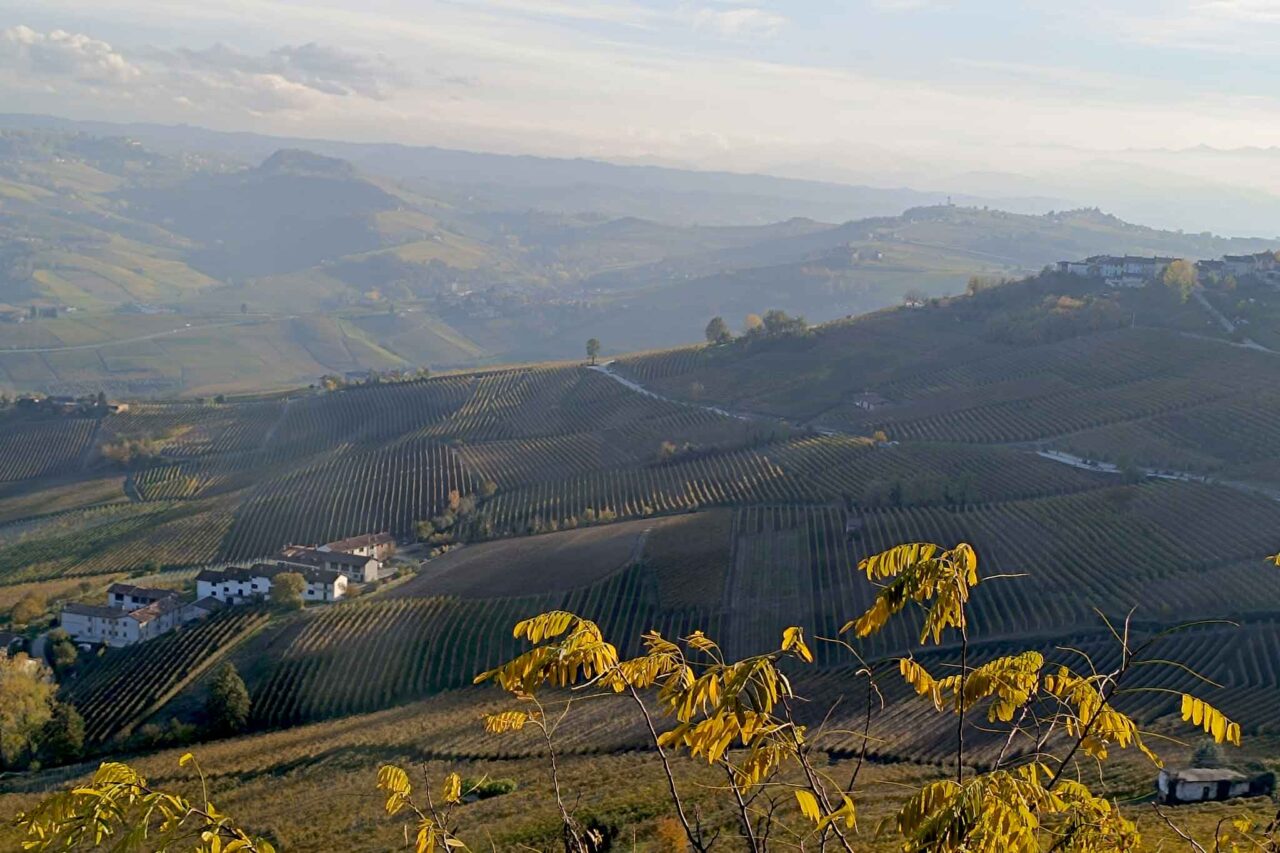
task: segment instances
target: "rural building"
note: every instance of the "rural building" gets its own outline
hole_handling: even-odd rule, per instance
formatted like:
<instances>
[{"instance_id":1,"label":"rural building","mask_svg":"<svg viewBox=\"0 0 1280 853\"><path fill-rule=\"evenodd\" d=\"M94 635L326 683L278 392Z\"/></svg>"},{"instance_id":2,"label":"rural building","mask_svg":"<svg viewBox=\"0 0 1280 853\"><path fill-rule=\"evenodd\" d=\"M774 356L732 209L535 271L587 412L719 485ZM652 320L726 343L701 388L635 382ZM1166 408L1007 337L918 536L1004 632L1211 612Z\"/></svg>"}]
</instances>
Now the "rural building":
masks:
<instances>
[{"instance_id":1,"label":"rural building","mask_svg":"<svg viewBox=\"0 0 1280 853\"><path fill-rule=\"evenodd\" d=\"M349 577L341 572L323 568L279 560L271 563L259 563L247 568L235 567L224 570L203 570L196 577L198 598L210 597L229 604L241 604L265 599L270 593L272 581L279 574L290 572L300 574L305 582L303 597L305 601L333 601L344 597Z\"/></svg>"},{"instance_id":2,"label":"rural building","mask_svg":"<svg viewBox=\"0 0 1280 853\"><path fill-rule=\"evenodd\" d=\"M1103 279L1109 286L1116 287L1141 286L1161 276L1166 268L1176 259L1168 257L1152 257L1099 255L1090 257L1082 261L1059 261L1058 271L1085 277Z\"/></svg>"},{"instance_id":3,"label":"rural building","mask_svg":"<svg viewBox=\"0 0 1280 853\"><path fill-rule=\"evenodd\" d=\"M1236 797L1269 795L1274 787L1274 774L1267 773L1251 776L1227 768L1189 768L1176 770L1162 769L1157 777L1157 800L1167 804L1177 804L1230 799Z\"/></svg>"},{"instance_id":4,"label":"rural building","mask_svg":"<svg viewBox=\"0 0 1280 853\"><path fill-rule=\"evenodd\" d=\"M307 546L290 545L280 551L277 559L291 564L328 570L342 573L351 581L362 583L374 582L378 579L381 566L381 561L370 556L363 556L343 551L318 549Z\"/></svg>"},{"instance_id":5,"label":"rural building","mask_svg":"<svg viewBox=\"0 0 1280 853\"><path fill-rule=\"evenodd\" d=\"M382 532L347 538L321 545L317 550L324 552L341 552L358 556L369 557L384 563L394 552L396 544L395 538L390 533Z\"/></svg>"},{"instance_id":6,"label":"rural building","mask_svg":"<svg viewBox=\"0 0 1280 853\"><path fill-rule=\"evenodd\" d=\"M867 391L855 395L850 399L853 406L869 411L877 409L889 404L891 402L881 395L875 392Z\"/></svg>"},{"instance_id":7,"label":"rural building","mask_svg":"<svg viewBox=\"0 0 1280 853\"><path fill-rule=\"evenodd\" d=\"M1243 277L1272 278L1280 274L1280 265L1274 252L1262 252L1248 255L1224 255L1222 261L1225 272L1238 278Z\"/></svg>"},{"instance_id":8,"label":"rural building","mask_svg":"<svg viewBox=\"0 0 1280 853\"><path fill-rule=\"evenodd\" d=\"M122 647L157 637L187 622L207 616L218 606L214 600L202 598L190 603L184 602L177 592L136 587L124 584L115 584L108 590L108 605L94 605L71 603L64 606L60 618L60 626L77 642L100 643L113 647Z\"/></svg>"},{"instance_id":9,"label":"rural building","mask_svg":"<svg viewBox=\"0 0 1280 853\"><path fill-rule=\"evenodd\" d=\"M114 583L107 590L107 602L110 607L128 611L135 610L166 599L178 597L178 592L169 589L147 588L121 583Z\"/></svg>"},{"instance_id":10,"label":"rural building","mask_svg":"<svg viewBox=\"0 0 1280 853\"><path fill-rule=\"evenodd\" d=\"M1222 260L1201 260L1196 262L1196 267L1198 275L1207 277L1214 276L1212 277L1222 276L1228 274L1225 262Z\"/></svg>"}]
</instances>

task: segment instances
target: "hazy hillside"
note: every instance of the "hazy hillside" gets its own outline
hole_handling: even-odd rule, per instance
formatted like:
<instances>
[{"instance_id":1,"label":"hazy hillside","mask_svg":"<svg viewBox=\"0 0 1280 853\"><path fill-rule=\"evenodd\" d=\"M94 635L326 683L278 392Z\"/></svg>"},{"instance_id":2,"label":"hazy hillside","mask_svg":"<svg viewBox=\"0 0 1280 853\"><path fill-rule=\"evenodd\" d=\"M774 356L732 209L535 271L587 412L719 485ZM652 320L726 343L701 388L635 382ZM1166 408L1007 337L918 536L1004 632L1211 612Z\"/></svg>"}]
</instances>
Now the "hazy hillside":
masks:
<instances>
[{"instance_id":1,"label":"hazy hillside","mask_svg":"<svg viewBox=\"0 0 1280 853\"><path fill-rule=\"evenodd\" d=\"M212 152L244 162L258 162L281 148L300 148L351 161L368 172L405 180L424 192L481 209L520 212L531 209L573 214L591 211L613 217L643 217L679 224L733 225L765 224L798 216L834 221L894 214L908 207L946 202L947 192L862 186L723 172L703 172L653 166L621 165L594 160L502 155L419 146L276 137L247 133L226 133L191 126L75 121L48 116L0 115L0 127L81 131L102 136L128 136L164 152ZM985 198L956 195L956 202L981 202L1034 214L1063 204L1055 198L994 196Z\"/></svg>"},{"instance_id":2,"label":"hazy hillside","mask_svg":"<svg viewBox=\"0 0 1280 853\"><path fill-rule=\"evenodd\" d=\"M216 151L170 147L163 154L137 140L49 130L0 132L0 303L14 322L0 324L0 386L9 390L148 395L243 393L312 384L322 375L411 368L454 369L499 362L579 359L586 338L598 338L606 354L696 342L711 316L724 316L733 327L774 307L818 323L898 304L907 291L930 296L961 292L970 276L1015 277L1057 260L1108 251L1209 257L1268 248L1265 242L1153 230L1089 210L1034 216L976 207L934 206L836 224L796 216L765 225L713 226L613 215L615 206L582 212L530 209L517 199L522 188L590 169L664 193L684 181L737 193L739 177L644 171L595 164L507 162L490 178L509 177L513 194L504 208L469 192L439 192L421 180L396 181L395 156L353 162L302 149L276 148L248 165L235 158L254 148L216 134L201 139L228 143ZM742 178L751 186L794 189L793 182ZM486 156L442 153L447 164Z\"/></svg>"}]
</instances>

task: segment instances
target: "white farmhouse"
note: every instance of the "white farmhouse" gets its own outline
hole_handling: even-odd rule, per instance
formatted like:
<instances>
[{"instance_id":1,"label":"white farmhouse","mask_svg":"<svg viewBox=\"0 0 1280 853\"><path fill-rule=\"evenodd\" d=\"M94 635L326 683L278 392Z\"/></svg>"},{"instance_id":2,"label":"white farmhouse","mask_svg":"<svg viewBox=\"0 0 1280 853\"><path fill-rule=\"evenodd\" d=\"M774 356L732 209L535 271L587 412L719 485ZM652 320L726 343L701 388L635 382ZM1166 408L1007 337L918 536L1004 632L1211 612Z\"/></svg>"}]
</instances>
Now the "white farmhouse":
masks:
<instances>
[{"instance_id":1,"label":"white farmhouse","mask_svg":"<svg viewBox=\"0 0 1280 853\"><path fill-rule=\"evenodd\" d=\"M234 567L224 570L203 570L196 576L197 596L202 599L207 596L228 604L241 604L261 600L269 596L273 580L277 575L288 572L300 574L305 582L303 597L305 601L324 602L338 600L345 595L349 576L338 571L280 560L270 563L259 563L247 568Z\"/></svg>"},{"instance_id":2,"label":"white farmhouse","mask_svg":"<svg viewBox=\"0 0 1280 853\"><path fill-rule=\"evenodd\" d=\"M59 624L75 642L100 643L112 647L122 647L157 637L183 624L207 616L220 605L207 597L188 604L173 590L143 588L124 584L114 584L108 589L107 606L71 603L63 606Z\"/></svg>"},{"instance_id":3,"label":"white farmhouse","mask_svg":"<svg viewBox=\"0 0 1280 853\"><path fill-rule=\"evenodd\" d=\"M1169 769L1161 769L1157 777L1157 798L1161 803L1173 804L1220 800L1252 795L1269 794L1273 784L1273 778L1267 774L1251 778L1237 771L1224 768L1201 768Z\"/></svg>"},{"instance_id":4,"label":"white farmhouse","mask_svg":"<svg viewBox=\"0 0 1280 853\"><path fill-rule=\"evenodd\" d=\"M372 558L383 563L394 553L396 543L395 538L388 533L383 532L352 537L327 543L318 547L317 551L328 552L341 552L353 555Z\"/></svg>"},{"instance_id":5,"label":"white farmhouse","mask_svg":"<svg viewBox=\"0 0 1280 853\"><path fill-rule=\"evenodd\" d=\"M289 545L281 551L277 559L289 563L340 572L344 574L352 581L362 583L370 583L378 580L382 564L380 559L367 554L363 555L338 549L328 550L323 547L318 549L305 546ZM360 550L373 550L374 546L370 545Z\"/></svg>"}]
</instances>

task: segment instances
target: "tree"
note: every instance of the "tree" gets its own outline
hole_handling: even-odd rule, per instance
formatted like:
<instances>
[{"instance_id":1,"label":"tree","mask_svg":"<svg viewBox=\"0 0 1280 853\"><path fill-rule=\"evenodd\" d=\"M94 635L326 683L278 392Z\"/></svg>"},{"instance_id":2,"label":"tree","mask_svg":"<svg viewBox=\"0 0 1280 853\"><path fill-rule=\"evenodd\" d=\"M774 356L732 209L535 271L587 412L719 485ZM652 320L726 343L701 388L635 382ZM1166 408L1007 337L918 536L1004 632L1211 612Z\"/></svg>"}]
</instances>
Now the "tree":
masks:
<instances>
[{"instance_id":1,"label":"tree","mask_svg":"<svg viewBox=\"0 0 1280 853\"><path fill-rule=\"evenodd\" d=\"M103 762L90 780L76 785L73 789L51 796L17 817L17 824L25 832L32 849L109 849L133 853L145 850L234 850L240 853L276 853L270 841L248 835L226 815L219 812L206 796L194 803L181 796L149 787L147 780L128 765L118 762ZM193 766L204 789L205 777L191 753L184 754L178 761L179 767ZM113 842L111 838L118 830L122 837Z\"/></svg>"},{"instance_id":2,"label":"tree","mask_svg":"<svg viewBox=\"0 0 1280 853\"><path fill-rule=\"evenodd\" d=\"M10 620L17 625L27 625L42 617L48 609L47 598L35 592L28 592L19 599L10 609Z\"/></svg>"},{"instance_id":3,"label":"tree","mask_svg":"<svg viewBox=\"0 0 1280 853\"><path fill-rule=\"evenodd\" d=\"M705 330L705 335L708 342L713 345L724 344L732 341L733 335L727 324L721 316L715 316L708 323Z\"/></svg>"},{"instance_id":4,"label":"tree","mask_svg":"<svg viewBox=\"0 0 1280 853\"><path fill-rule=\"evenodd\" d=\"M1192 767L1201 768L1214 768L1221 767L1223 763L1223 756L1219 745L1212 738L1206 738L1195 750L1190 761Z\"/></svg>"},{"instance_id":5,"label":"tree","mask_svg":"<svg viewBox=\"0 0 1280 853\"><path fill-rule=\"evenodd\" d=\"M45 723L41 737L41 751L53 764L63 764L79 759L83 754L85 735L85 726L83 718L71 704L59 702L54 705L51 718Z\"/></svg>"},{"instance_id":6,"label":"tree","mask_svg":"<svg viewBox=\"0 0 1280 853\"><path fill-rule=\"evenodd\" d=\"M590 338L586 343L586 353L592 365L596 364L597 357L600 351L601 345L599 340L595 338Z\"/></svg>"},{"instance_id":7,"label":"tree","mask_svg":"<svg viewBox=\"0 0 1280 853\"><path fill-rule=\"evenodd\" d=\"M517 623L514 634L534 647L475 679L495 682L517 700L517 707L486 716L485 728L494 735L531 727L541 734L567 853L582 853L593 848L587 827L577 816L556 772L557 733L578 697L552 698L543 689L569 684L598 685L599 697L615 694L632 700L666 778L667 791L689 848L704 853L712 844L695 811L687 807L671 762L680 757L723 768L745 848L760 853L782 832L805 848L854 850L859 771L871 741L870 726L887 672L854 645L884 630L906 609L912 611L921 644L956 648L944 675L934 676L914 654L899 658L892 666L917 696L950 719L954 746L953 777L930 782L906 797L897 813L881 824L900 835L901 849L947 853L976 850L1069 851L1080 853L1140 849L1138 826L1105 796L1096 795L1074 771L1080 760L1102 765L1113 753L1132 749L1161 766L1138 725L1123 708L1129 694L1142 692L1132 679L1145 666L1187 667L1161 656L1155 648L1169 632L1150 634L1137 630L1129 617L1117 624L1101 617L1120 648L1108 664L1074 648L1055 661L1036 649L970 662L968 606L984 577L973 547L912 543L868 557L857 566L878 589L869 607L839 630L858 667L853 677L867 681L861 753L849 783L825 770L824 737L848 737L805 725L793 712L803 701L794 691L796 669L816 663L800 626L784 628L776 650L734 661L701 630L673 640L654 632L644 635L642 656L625 661L595 623L565 611L552 611ZM1196 696L1182 693L1181 717L1217 742L1241 745L1241 726ZM1275 849L1276 828L1250 820L1232 821L1229 831L1248 843L1231 849ZM965 741L969 732L997 735L1000 751L976 768ZM751 802L791 802L800 815L793 820L772 811L763 819ZM1042 732L1060 732L1056 741Z\"/></svg>"},{"instance_id":8,"label":"tree","mask_svg":"<svg viewBox=\"0 0 1280 853\"><path fill-rule=\"evenodd\" d=\"M270 592L270 599L273 604L285 610L294 610L301 609L305 602L304 595L306 587L306 579L298 572L285 572L275 576L272 580Z\"/></svg>"},{"instance_id":9,"label":"tree","mask_svg":"<svg viewBox=\"0 0 1280 853\"><path fill-rule=\"evenodd\" d=\"M0 652L0 768L11 770L25 767L35 748L40 734L52 715L56 688L45 666L22 653L12 657Z\"/></svg>"},{"instance_id":10,"label":"tree","mask_svg":"<svg viewBox=\"0 0 1280 853\"><path fill-rule=\"evenodd\" d=\"M210 686L206 707L206 711L211 729L220 733L234 733L242 730L247 723L251 707L251 699L246 687L233 664L226 662L216 672Z\"/></svg>"},{"instance_id":11,"label":"tree","mask_svg":"<svg viewBox=\"0 0 1280 853\"><path fill-rule=\"evenodd\" d=\"M764 316L762 322L766 333L772 335L801 334L807 329L807 322L800 316L792 317L780 309L770 309Z\"/></svg>"},{"instance_id":12,"label":"tree","mask_svg":"<svg viewBox=\"0 0 1280 853\"><path fill-rule=\"evenodd\" d=\"M1180 259L1172 262L1166 267L1162 276L1162 283L1180 297L1180 301L1186 302L1197 285L1197 272L1194 264L1186 260Z\"/></svg>"},{"instance_id":13,"label":"tree","mask_svg":"<svg viewBox=\"0 0 1280 853\"><path fill-rule=\"evenodd\" d=\"M764 332L764 324L762 318L757 314L751 313L746 316L744 323L744 333L748 335L756 335Z\"/></svg>"},{"instance_id":14,"label":"tree","mask_svg":"<svg viewBox=\"0 0 1280 853\"><path fill-rule=\"evenodd\" d=\"M532 647L474 679L495 682L516 704L483 717L488 734L534 733L547 763L550 798L566 853L595 853L607 847L617 827L580 813L557 763L559 733L577 702L621 700L642 726L662 773L675 825L664 828L665 846L708 853L723 829L703 826L701 808L686 801L689 780L672 769L677 760L718 768L722 780L714 789L700 784L702 797L725 796L713 809L736 820L742 846L753 853L779 849L864 850L857 820L869 785L897 791L859 775L874 741L870 723L884 701L883 684L901 677L906 701L920 701L951 729L953 748L950 777L927 780L882 821L878 833L894 834L897 849L935 853L978 851L1101 853L1145 849L1138 827L1116 801L1089 787L1116 754L1130 750L1161 766L1126 707L1142 692L1174 693L1181 719L1219 744L1241 745L1241 725L1194 695L1133 682L1150 665L1191 671L1156 648L1172 631L1151 632L1133 623L1100 617L1117 647L1115 655L1063 647L1057 657L1032 649L970 659L969 604L988 579L972 546L916 542L861 559L856 569L876 588L866 609L845 624L834 646L848 651L854 664L826 676L864 683L865 719L860 731L808 724L796 714L806 703L793 687L816 659L800 626L785 627L775 648L736 661L701 630L670 639L655 631L643 634L640 656L625 660L596 623L560 609L517 622L513 635ZM108 762L92 780L42 801L15 821L39 849L74 849L91 834L127 836L115 849L142 850L126 838L146 839L150 849L169 849L173 829L191 821L210 849L267 851L266 843L246 837L226 816L148 787L127 765ZM406 814L405 844L421 851L464 849L452 810L479 787L450 772L437 788L424 778L421 794L399 766L382 765L375 779L388 815ZM1280 850L1280 824L1242 809L1211 824L1213 850ZM947 647L945 658L908 654L884 664L856 646L896 623L906 610L922 646ZM851 747L858 753L850 775L831 773L829 749ZM991 749L977 761L965 735L971 732L993 736ZM1194 850L1208 850L1152 806Z\"/></svg>"},{"instance_id":15,"label":"tree","mask_svg":"<svg viewBox=\"0 0 1280 853\"><path fill-rule=\"evenodd\" d=\"M78 652L75 644L67 633L60 628L50 632L47 638L52 665L55 672L60 675L75 665L78 658Z\"/></svg>"}]
</instances>

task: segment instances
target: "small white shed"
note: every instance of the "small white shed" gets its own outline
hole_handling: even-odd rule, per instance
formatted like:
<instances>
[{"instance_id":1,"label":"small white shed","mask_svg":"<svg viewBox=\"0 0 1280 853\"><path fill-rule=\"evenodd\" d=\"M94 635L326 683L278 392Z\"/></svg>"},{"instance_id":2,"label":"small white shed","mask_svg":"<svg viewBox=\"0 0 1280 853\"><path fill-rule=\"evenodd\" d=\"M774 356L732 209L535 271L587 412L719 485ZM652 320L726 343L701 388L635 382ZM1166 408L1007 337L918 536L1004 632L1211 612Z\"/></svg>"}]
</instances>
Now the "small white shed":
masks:
<instances>
[{"instance_id":1,"label":"small white shed","mask_svg":"<svg viewBox=\"0 0 1280 853\"><path fill-rule=\"evenodd\" d=\"M1225 768L1188 768L1184 769L1162 769L1157 778L1157 798L1160 802L1170 804L1223 800L1250 795L1254 786L1251 778L1240 772Z\"/></svg>"}]
</instances>

